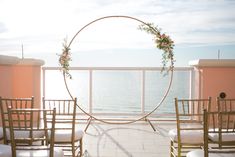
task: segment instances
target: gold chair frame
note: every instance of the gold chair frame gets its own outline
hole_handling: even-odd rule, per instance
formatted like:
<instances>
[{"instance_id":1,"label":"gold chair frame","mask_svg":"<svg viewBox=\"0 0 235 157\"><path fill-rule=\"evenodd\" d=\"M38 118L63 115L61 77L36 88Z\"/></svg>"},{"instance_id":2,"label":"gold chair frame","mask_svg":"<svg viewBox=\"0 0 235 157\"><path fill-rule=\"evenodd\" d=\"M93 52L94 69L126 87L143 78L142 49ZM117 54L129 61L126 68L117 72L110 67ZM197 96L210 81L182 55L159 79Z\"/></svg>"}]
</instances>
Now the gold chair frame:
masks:
<instances>
[{"instance_id":1,"label":"gold chair frame","mask_svg":"<svg viewBox=\"0 0 235 157\"><path fill-rule=\"evenodd\" d=\"M217 97L217 105L218 111L228 111L226 112L231 111L235 111L235 99L226 99L228 98L225 99Z\"/></svg>"},{"instance_id":2,"label":"gold chair frame","mask_svg":"<svg viewBox=\"0 0 235 157\"><path fill-rule=\"evenodd\" d=\"M207 154L212 153L219 153L217 154L224 153L235 153L235 138L231 138L227 139L226 136L231 137L231 136L235 136L235 111L231 111L227 112L228 111L218 112L210 112L204 111L204 156L206 157L210 156ZM216 137L216 141L215 138L211 138L212 135Z\"/></svg>"},{"instance_id":3,"label":"gold chair frame","mask_svg":"<svg viewBox=\"0 0 235 157\"><path fill-rule=\"evenodd\" d=\"M30 98L4 98L0 97L0 102L1 118L2 122L3 136L3 143L5 144L9 144L9 140L11 140L7 137L9 137L9 124L8 111L8 107L11 107L12 109L23 108L34 108L34 98L33 96Z\"/></svg>"},{"instance_id":4,"label":"gold chair frame","mask_svg":"<svg viewBox=\"0 0 235 157\"><path fill-rule=\"evenodd\" d=\"M206 157L213 156L217 156L230 157L235 156L235 111L209 112L205 110L204 109L204 114L203 118L204 124L204 145L202 150L194 150L188 153L186 157L202 157L202 156Z\"/></svg>"},{"instance_id":5,"label":"gold chair frame","mask_svg":"<svg viewBox=\"0 0 235 157\"><path fill-rule=\"evenodd\" d=\"M186 153L193 149L200 149L203 145L203 110L205 109L209 111L210 111L211 103L211 97L207 98L209 99L181 99L175 98L176 121L177 129L177 139L171 139L170 144L170 156L173 157L177 157L186 156ZM195 132L196 131L202 132L201 133L201 142L197 143L193 143L193 141L183 142L182 140L183 132L188 132L188 134Z\"/></svg>"},{"instance_id":6,"label":"gold chair frame","mask_svg":"<svg viewBox=\"0 0 235 157\"><path fill-rule=\"evenodd\" d=\"M12 151L12 157L20 156L28 152L28 155L31 156L30 154L35 152L36 150L40 153L44 153L46 150L46 155L50 154L49 155L49 157L54 157L54 145L55 113L55 109L51 110L33 109L13 109L9 108L8 111L9 115L10 136L10 140ZM17 136L14 135L21 133L25 134L24 135L23 137ZM52 115L52 119L47 119L48 114ZM51 138L49 139L48 135L49 131L51 134ZM44 136L38 136L38 134L42 134ZM44 152L41 151L44 150Z\"/></svg>"},{"instance_id":7,"label":"gold chair frame","mask_svg":"<svg viewBox=\"0 0 235 157\"><path fill-rule=\"evenodd\" d=\"M73 157L78 156L82 157L83 141L83 137L82 139L83 133L83 131L80 131L82 135L76 139L77 135L76 134L76 109L77 100L76 98L72 100L72 99L63 100L53 99L45 99L43 96L43 108L46 109L56 108L56 112L55 129L55 147L59 147L63 149L65 156L71 156ZM61 132L66 132L65 135L71 137L65 140L59 140L57 134L57 133ZM67 154L67 153L72 153L68 155Z\"/></svg>"}]
</instances>

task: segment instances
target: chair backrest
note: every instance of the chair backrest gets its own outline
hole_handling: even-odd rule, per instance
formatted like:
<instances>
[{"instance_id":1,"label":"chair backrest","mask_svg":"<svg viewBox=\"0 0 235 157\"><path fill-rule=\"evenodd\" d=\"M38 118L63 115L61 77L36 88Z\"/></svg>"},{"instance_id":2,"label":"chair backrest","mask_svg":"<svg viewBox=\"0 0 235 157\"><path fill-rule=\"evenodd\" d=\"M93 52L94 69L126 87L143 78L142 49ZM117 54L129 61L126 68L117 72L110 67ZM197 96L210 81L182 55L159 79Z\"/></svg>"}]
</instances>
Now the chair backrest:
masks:
<instances>
[{"instance_id":1,"label":"chair backrest","mask_svg":"<svg viewBox=\"0 0 235 157\"><path fill-rule=\"evenodd\" d=\"M235 99L223 99L218 97L217 100L217 105L218 111L235 111Z\"/></svg>"},{"instance_id":2,"label":"chair backrest","mask_svg":"<svg viewBox=\"0 0 235 157\"><path fill-rule=\"evenodd\" d=\"M24 108L34 108L34 97L28 98L4 98L0 97L0 105L1 117L3 130L3 134L4 144L8 144L9 143L9 139L7 135L8 134L7 132L9 129L9 124L8 113L8 109L9 107L13 109Z\"/></svg>"},{"instance_id":3,"label":"chair backrest","mask_svg":"<svg viewBox=\"0 0 235 157\"><path fill-rule=\"evenodd\" d=\"M73 99L60 100L50 99L45 99L43 96L43 108L45 109L49 109L56 108L55 129L56 130L70 130L71 132L71 139L72 141L74 136L75 138L75 130L76 112L76 108L77 98Z\"/></svg>"},{"instance_id":4,"label":"chair backrest","mask_svg":"<svg viewBox=\"0 0 235 157\"><path fill-rule=\"evenodd\" d=\"M208 153L235 153L235 111L227 112L209 112L205 110L204 113L203 120L204 118L204 157L208 157ZM210 146L211 143L213 147Z\"/></svg>"},{"instance_id":5,"label":"chair backrest","mask_svg":"<svg viewBox=\"0 0 235 157\"><path fill-rule=\"evenodd\" d=\"M176 112L177 128L178 140L179 144L181 140L181 131L186 130L203 130L203 113L204 109L210 111L211 101L211 97L207 98L209 99L179 99L175 98L175 108Z\"/></svg>"},{"instance_id":6,"label":"chair backrest","mask_svg":"<svg viewBox=\"0 0 235 157\"><path fill-rule=\"evenodd\" d=\"M32 151L45 150L50 151L50 157L53 157L54 149L54 138L55 116L55 109L51 110L35 109L13 109L9 108L8 111L9 115L10 133L10 140L12 148L12 156L15 157L17 153L17 151ZM52 119L46 119L47 115L52 115ZM48 132L51 132L51 138L48 137ZM50 146L46 146L45 144L47 144L50 143Z\"/></svg>"}]
</instances>

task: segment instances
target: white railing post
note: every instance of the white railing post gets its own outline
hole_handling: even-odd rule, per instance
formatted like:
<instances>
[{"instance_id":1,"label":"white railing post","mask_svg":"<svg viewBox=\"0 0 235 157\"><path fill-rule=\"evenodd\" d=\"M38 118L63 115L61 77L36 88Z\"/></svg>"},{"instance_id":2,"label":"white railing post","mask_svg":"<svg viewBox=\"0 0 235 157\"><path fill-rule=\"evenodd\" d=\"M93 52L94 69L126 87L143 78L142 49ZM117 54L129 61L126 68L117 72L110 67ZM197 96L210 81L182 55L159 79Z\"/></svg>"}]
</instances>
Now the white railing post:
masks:
<instances>
[{"instance_id":1,"label":"white railing post","mask_svg":"<svg viewBox=\"0 0 235 157\"><path fill-rule=\"evenodd\" d=\"M195 77L193 69L189 70L190 72L189 85L190 83L189 88L189 93L190 91L189 96L191 98L193 98L195 95L194 90L195 92L194 83L195 85L194 78Z\"/></svg>"},{"instance_id":2,"label":"white railing post","mask_svg":"<svg viewBox=\"0 0 235 157\"><path fill-rule=\"evenodd\" d=\"M92 83L93 79L93 74L92 76L93 72L92 70L89 70L89 93L88 97L89 101L89 105L88 109L90 114L92 114L92 109L93 111L92 106L92 95L93 91L92 93L93 89L93 81Z\"/></svg>"},{"instance_id":3,"label":"white railing post","mask_svg":"<svg viewBox=\"0 0 235 157\"><path fill-rule=\"evenodd\" d=\"M145 112L145 70L142 70L141 77L141 113L144 114Z\"/></svg>"}]
</instances>

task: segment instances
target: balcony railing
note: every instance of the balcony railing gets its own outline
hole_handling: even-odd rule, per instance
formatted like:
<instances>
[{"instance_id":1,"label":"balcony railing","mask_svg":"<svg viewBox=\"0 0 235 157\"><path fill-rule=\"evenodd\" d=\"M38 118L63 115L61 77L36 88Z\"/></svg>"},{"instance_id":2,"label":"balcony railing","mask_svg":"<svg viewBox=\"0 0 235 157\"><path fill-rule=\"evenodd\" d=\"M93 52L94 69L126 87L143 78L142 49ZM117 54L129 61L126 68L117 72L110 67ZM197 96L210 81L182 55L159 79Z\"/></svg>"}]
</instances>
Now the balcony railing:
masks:
<instances>
[{"instance_id":1,"label":"balcony railing","mask_svg":"<svg viewBox=\"0 0 235 157\"><path fill-rule=\"evenodd\" d=\"M73 96L78 98L79 105L87 112L94 115L139 115L143 115L151 111L159 103L167 88L170 80L170 73L165 76L161 72L161 67L71 67L70 71L72 75L73 79L67 79L68 86ZM171 115L175 113L174 108L174 97L190 98L192 94L193 80L192 82L193 74L193 69L189 67L175 67L173 75L173 81L169 92L165 100L153 115L155 116L164 115ZM43 94L46 98L70 98L65 86L62 73L59 67L43 67Z\"/></svg>"}]
</instances>

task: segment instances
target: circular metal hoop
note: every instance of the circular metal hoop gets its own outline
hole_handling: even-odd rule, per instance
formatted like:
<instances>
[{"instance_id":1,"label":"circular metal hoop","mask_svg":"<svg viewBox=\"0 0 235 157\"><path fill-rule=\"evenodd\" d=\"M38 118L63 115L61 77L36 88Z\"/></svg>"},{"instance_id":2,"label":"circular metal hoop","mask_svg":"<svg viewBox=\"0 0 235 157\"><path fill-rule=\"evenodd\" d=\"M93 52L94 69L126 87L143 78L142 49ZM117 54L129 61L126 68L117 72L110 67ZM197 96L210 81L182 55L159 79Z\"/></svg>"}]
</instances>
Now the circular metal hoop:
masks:
<instances>
[{"instance_id":1,"label":"circular metal hoop","mask_svg":"<svg viewBox=\"0 0 235 157\"><path fill-rule=\"evenodd\" d=\"M167 89L166 89L165 93L160 101L151 112L147 113L141 117L137 118L138 119L122 122L113 122L107 121L97 118L94 116L88 113L78 105L77 105L80 110L91 118L98 121L109 124L128 124L132 123L145 119L159 108L167 96L169 92L173 79L173 60L171 60L171 67L169 71L170 75L170 77ZM120 15L122 16L105 16L92 21L84 26L75 34L71 40L68 45L68 47L69 49L74 40L78 35L79 33L89 26L98 21L99 21L110 18L124 18L132 20L134 20L149 27L151 27L152 30L153 28L146 23L141 20L138 19L130 16L124 16ZM71 98L74 99L74 98L71 93L68 86L66 78L66 74L64 73L63 72L64 81L66 88L67 91Z\"/></svg>"}]
</instances>

